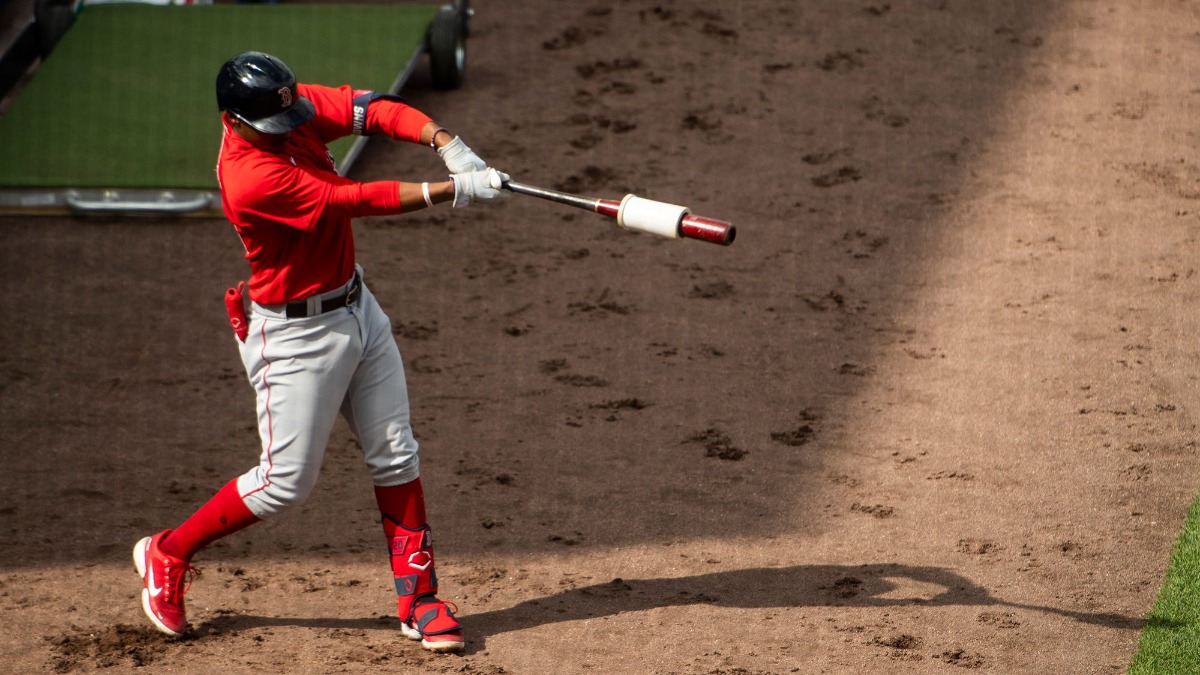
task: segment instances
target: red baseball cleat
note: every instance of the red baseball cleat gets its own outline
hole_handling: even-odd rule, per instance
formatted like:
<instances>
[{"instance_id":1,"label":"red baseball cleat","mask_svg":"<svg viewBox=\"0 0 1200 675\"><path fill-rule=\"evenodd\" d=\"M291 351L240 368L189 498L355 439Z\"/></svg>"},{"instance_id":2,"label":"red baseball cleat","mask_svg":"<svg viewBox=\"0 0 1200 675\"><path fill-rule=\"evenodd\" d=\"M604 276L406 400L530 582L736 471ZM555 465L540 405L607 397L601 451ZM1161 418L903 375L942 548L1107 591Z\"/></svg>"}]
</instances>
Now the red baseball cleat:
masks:
<instances>
[{"instance_id":1,"label":"red baseball cleat","mask_svg":"<svg viewBox=\"0 0 1200 675\"><path fill-rule=\"evenodd\" d=\"M188 630L184 598L193 577L199 574L199 570L182 560L159 551L158 544L172 530L165 530L155 535L146 537L138 541L133 550L133 560L136 568L143 581L142 606L147 616L161 632L174 637L180 636Z\"/></svg>"},{"instance_id":2,"label":"red baseball cleat","mask_svg":"<svg viewBox=\"0 0 1200 675\"><path fill-rule=\"evenodd\" d=\"M423 596L417 600L411 612L410 619L401 623L401 631L408 638L421 641L422 647L433 652L447 652L463 650L465 643L462 628L454 616L452 608L457 609L452 603L448 603L433 596Z\"/></svg>"}]
</instances>

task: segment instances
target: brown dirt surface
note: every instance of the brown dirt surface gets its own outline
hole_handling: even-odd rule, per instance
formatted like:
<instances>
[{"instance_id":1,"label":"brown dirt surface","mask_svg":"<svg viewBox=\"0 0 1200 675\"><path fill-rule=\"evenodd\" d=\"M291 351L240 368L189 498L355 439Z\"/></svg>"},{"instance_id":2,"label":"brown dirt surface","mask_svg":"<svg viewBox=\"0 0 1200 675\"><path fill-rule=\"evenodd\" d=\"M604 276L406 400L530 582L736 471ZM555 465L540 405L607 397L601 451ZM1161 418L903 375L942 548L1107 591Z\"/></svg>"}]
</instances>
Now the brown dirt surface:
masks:
<instances>
[{"instance_id":1,"label":"brown dirt surface","mask_svg":"<svg viewBox=\"0 0 1200 675\"><path fill-rule=\"evenodd\" d=\"M613 199L630 192L736 222L740 237L730 248L624 233L602 217L521 196L490 206L363 220L355 227L368 282L391 316L406 364L444 596L458 604L469 642L463 655L432 656L398 634L393 590L369 484L346 426L335 429L316 494L291 512L219 542L195 560L202 570L188 597L195 634L177 641L157 635L142 616L129 550L139 537L175 525L258 456L252 396L224 321L223 290L246 273L237 238L224 220L20 219L0 220L0 467L0 656L10 672L333 673L848 673L1117 673L1127 668L1197 481L1195 298L1200 179L1194 122L1200 109L1200 49L1194 5L1186 2L906 0L711 3L688 0L555 1L475 2L467 83L459 92L434 92L421 69L404 93L518 181ZM353 171L355 179L434 180L444 169L428 148L374 141Z\"/></svg>"}]
</instances>

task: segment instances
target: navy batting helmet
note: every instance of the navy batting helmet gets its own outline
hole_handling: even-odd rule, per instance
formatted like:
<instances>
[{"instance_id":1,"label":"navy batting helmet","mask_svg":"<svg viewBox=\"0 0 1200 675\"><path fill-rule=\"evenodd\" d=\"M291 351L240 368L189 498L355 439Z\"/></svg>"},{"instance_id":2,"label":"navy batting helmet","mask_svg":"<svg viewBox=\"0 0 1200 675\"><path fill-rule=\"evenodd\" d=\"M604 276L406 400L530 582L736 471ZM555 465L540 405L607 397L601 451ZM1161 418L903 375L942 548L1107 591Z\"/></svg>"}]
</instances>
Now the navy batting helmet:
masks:
<instances>
[{"instance_id":1,"label":"navy batting helmet","mask_svg":"<svg viewBox=\"0 0 1200 675\"><path fill-rule=\"evenodd\" d=\"M221 67L216 80L217 103L220 109L229 112L258 131L267 134L282 134L294 129L311 119L315 112L312 102L297 93L295 73L281 60L266 53L251 51L232 57Z\"/></svg>"}]
</instances>

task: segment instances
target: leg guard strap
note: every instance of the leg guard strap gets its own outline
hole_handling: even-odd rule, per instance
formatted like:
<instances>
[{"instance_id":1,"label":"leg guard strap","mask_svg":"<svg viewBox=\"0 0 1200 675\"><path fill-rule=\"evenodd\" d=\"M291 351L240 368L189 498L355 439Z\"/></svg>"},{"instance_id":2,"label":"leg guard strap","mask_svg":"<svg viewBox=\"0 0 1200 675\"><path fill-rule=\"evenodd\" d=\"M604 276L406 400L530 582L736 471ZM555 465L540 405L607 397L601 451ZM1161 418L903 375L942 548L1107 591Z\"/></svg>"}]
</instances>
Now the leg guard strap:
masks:
<instances>
[{"instance_id":1,"label":"leg guard strap","mask_svg":"<svg viewBox=\"0 0 1200 675\"><path fill-rule=\"evenodd\" d=\"M454 616L451 605L430 595L417 598L412 611L414 621L409 623L424 637L462 632L462 627Z\"/></svg>"}]
</instances>

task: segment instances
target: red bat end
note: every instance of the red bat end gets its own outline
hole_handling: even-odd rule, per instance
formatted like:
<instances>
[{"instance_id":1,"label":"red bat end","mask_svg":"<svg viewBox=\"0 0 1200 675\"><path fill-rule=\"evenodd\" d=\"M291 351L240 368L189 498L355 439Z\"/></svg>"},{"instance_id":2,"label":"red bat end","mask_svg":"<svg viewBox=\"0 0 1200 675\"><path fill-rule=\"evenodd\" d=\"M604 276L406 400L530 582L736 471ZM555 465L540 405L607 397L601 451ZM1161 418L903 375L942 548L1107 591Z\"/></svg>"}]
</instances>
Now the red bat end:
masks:
<instances>
[{"instance_id":1,"label":"red bat end","mask_svg":"<svg viewBox=\"0 0 1200 675\"><path fill-rule=\"evenodd\" d=\"M684 215L679 227L680 235L685 238L695 239L726 246L730 245L736 237L736 227L731 223L715 219L689 214Z\"/></svg>"}]
</instances>

